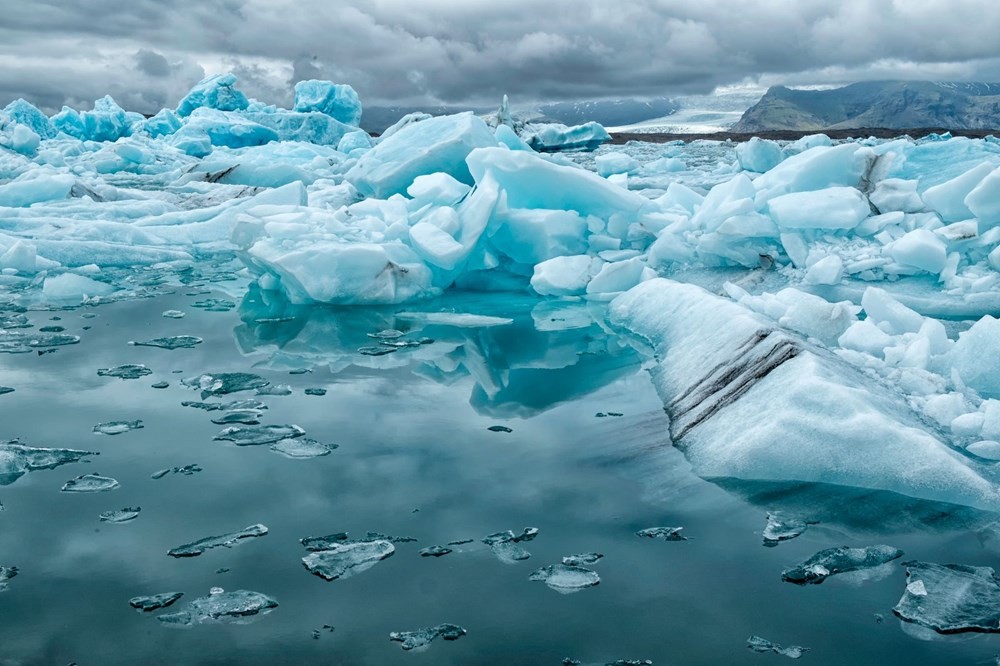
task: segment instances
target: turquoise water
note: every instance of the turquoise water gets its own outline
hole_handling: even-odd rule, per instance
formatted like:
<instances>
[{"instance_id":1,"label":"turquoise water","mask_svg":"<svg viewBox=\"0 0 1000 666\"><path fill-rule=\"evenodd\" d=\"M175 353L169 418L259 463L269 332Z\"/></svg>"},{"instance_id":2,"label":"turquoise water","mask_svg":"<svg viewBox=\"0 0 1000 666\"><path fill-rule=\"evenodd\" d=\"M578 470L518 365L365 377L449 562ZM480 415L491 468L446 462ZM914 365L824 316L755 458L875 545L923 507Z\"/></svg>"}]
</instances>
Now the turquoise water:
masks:
<instances>
[{"instance_id":1,"label":"turquoise water","mask_svg":"<svg viewBox=\"0 0 1000 666\"><path fill-rule=\"evenodd\" d=\"M835 577L819 586L799 587L781 581L780 572L828 546L888 543L906 551L904 559L994 566L999 544L983 527L991 517L893 496L800 485L776 486L697 478L668 440L663 406L642 366L650 360L604 326L601 305L544 303L521 295L453 295L431 302L396 308L299 308L252 291L229 312L205 312L191 303L224 294L187 296L182 293L77 310L26 313L35 327L58 325L83 339L54 353L0 354L0 384L16 390L0 397L0 439L100 452L89 461L30 473L0 488L0 564L20 569L0 598L0 663L129 663L558 664L566 657L592 663L649 658L654 664L783 662L784 657L747 651L748 635L811 648L803 664L989 663L1000 647L995 636L940 637L904 630L890 612L906 584L898 562L868 575ZM284 397L236 393L211 402L257 397L267 404L262 424L298 424L310 438L339 447L324 457L293 461L262 446L239 447L213 438L224 427L211 422L218 414L180 405L201 398L180 379L217 372L251 372L292 389ZM417 543L397 543L395 555L354 577L327 582L303 569L301 538L344 531L357 538L369 531L417 538ZM171 628L156 620L214 588L261 591L280 605L247 623ZM563 596L528 575L564 555L600 551L600 585ZM771 549L760 544L765 513L774 509L803 511L822 520L800 537ZM258 523L266 524L269 534L190 558L168 557L170 548ZM404 652L387 635L448 622L463 626L469 633L455 642L434 641L426 652ZM532 557L516 564L502 564L480 539L496 531L538 527L538 538L522 544ZM391 327L434 342L376 358L355 350L374 343L367 335ZM400 310L510 317L510 324L462 326L434 324ZM115 478L122 486L108 493L60 493L65 481L90 471ZM169 610L142 614L129 607L131 597L171 591L186 595ZM174 335L197 335L205 341L190 350L131 347L127 342ZM153 373L132 381L98 376L97 370L128 363L144 363ZM636 537L637 529L682 525L689 541L664 542ZM99 422L141 420L143 428L110 437L91 433ZM119 526L99 521L101 511L141 506L139 518ZM441 558L419 556L420 548L473 538ZM204 471L150 478L159 470L192 464ZM161 316L172 308L187 313L178 320ZM325 388L326 395L306 395L306 388Z\"/></svg>"}]
</instances>

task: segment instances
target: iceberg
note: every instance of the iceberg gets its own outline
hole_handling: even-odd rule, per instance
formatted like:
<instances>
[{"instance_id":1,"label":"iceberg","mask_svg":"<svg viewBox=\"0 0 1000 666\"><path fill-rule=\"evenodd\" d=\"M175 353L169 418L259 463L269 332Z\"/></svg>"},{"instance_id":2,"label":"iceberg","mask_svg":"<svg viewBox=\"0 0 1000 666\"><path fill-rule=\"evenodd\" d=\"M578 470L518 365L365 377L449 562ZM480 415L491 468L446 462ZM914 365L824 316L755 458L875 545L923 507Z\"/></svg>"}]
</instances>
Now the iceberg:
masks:
<instances>
[{"instance_id":1,"label":"iceberg","mask_svg":"<svg viewBox=\"0 0 1000 666\"><path fill-rule=\"evenodd\" d=\"M342 123L356 127L359 126L362 113L362 105L358 94L351 86L344 84L334 84L328 81L314 80L306 80L295 83L294 94L294 110L298 112L316 112L325 114Z\"/></svg>"}]
</instances>

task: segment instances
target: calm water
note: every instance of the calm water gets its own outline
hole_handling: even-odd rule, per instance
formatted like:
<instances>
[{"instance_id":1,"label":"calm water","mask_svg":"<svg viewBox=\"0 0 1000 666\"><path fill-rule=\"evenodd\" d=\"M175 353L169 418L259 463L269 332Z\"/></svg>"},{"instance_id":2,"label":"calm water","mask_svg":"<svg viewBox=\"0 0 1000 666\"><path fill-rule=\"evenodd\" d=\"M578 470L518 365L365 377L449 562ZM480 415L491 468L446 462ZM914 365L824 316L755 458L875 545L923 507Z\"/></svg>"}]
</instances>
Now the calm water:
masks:
<instances>
[{"instance_id":1,"label":"calm water","mask_svg":"<svg viewBox=\"0 0 1000 666\"><path fill-rule=\"evenodd\" d=\"M0 597L0 664L134 663L559 664L565 656L597 664L620 659L650 659L657 664L784 663L784 657L747 651L748 635L812 648L802 664L989 664L1000 645L992 635L930 640L903 630L891 612L904 587L903 569L894 563L876 574L838 577L804 589L781 581L780 571L829 546L886 543L905 549L907 559L996 566L998 542L981 533L984 516L877 494L836 492L825 488L761 486L695 477L666 438L667 423L638 351L602 327L600 306L548 304L517 296L455 296L406 308L513 317L511 326L454 327L395 317L400 308L295 308L251 293L231 312L205 312L190 306L198 297L179 294L74 311L29 313L35 326L60 325L84 339L50 354L0 355L0 383L17 390L0 398L0 439L20 438L29 445L100 451L91 461L31 473L0 489L0 564L21 569ZM289 460L262 446L239 447L211 439L223 428L210 421L220 414L180 406L199 397L180 378L225 371L248 371L293 388L289 396L267 396L264 424L298 424L314 439L339 446L330 456ZM281 605L247 625L216 624L176 630L128 607L131 596L182 590L176 610L214 587L262 591ZM352 578L326 582L303 569L301 537L341 532L414 536L419 542L398 544L395 555ZM564 596L527 577L534 569L587 550L601 552L599 586ZM766 509L802 510L824 520L797 539L769 549L760 544ZM171 547L263 522L270 534L184 560L166 556ZM539 527L527 561L503 565L479 539L495 531ZM445 623L461 624L469 634L455 642L436 641L424 653L405 653L387 634ZM378 358L357 355L371 332L396 327L436 342ZM121 489L95 494L60 493L63 482L89 471L116 478ZM205 338L195 349L132 348L127 342L183 333ZM97 369L126 363L145 363L154 373L134 381L97 376ZM670 543L637 538L636 529L682 525L690 541ZM91 434L98 422L142 419L145 428L112 437ZM98 513L130 506L143 508L138 520L122 525L101 523ZM461 539L476 539L441 558L419 557L419 548ZM204 471L152 480L155 471L194 463ZM182 320L161 317L170 308L187 312ZM325 396L304 395L305 388L325 388ZM514 432L490 432L490 425L508 425Z\"/></svg>"}]
</instances>

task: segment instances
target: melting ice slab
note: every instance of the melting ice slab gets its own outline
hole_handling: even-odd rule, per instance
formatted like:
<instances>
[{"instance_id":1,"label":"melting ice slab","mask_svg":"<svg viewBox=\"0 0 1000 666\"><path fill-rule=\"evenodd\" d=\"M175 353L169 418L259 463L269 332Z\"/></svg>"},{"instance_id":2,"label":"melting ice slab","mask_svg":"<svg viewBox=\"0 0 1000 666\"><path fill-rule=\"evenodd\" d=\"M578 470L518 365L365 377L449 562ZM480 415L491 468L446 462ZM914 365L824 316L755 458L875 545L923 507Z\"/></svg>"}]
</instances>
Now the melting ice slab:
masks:
<instances>
[{"instance_id":1,"label":"melting ice slab","mask_svg":"<svg viewBox=\"0 0 1000 666\"><path fill-rule=\"evenodd\" d=\"M229 547L235 545L244 539L262 536L268 534L268 528L261 524L256 524L236 532L222 535L209 537L171 549L167 554L173 557L192 557L200 555L210 549L220 547Z\"/></svg>"},{"instance_id":2,"label":"melting ice slab","mask_svg":"<svg viewBox=\"0 0 1000 666\"><path fill-rule=\"evenodd\" d=\"M427 648L432 641L439 637L445 640L453 641L465 635L468 631L457 625L445 623L429 628L412 631L391 632L389 636L390 641L400 642L403 650L407 651L415 649L419 650Z\"/></svg>"},{"instance_id":3,"label":"melting ice slab","mask_svg":"<svg viewBox=\"0 0 1000 666\"><path fill-rule=\"evenodd\" d=\"M902 597L894 609L894 613L905 621L923 625L943 634L967 632L1000 632L1000 581L992 568L949 564L945 565L912 561L904 563L907 575L907 585Z\"/></svg>"},{"instance_id":4,"label":"melting ice slab","mask_svg":"<svg viewBox=\"0 0 1000 666\"><path fill-rule=\"evenodd\" d=\"M29 447L15 440L0 442L0 485L9 485L26 473L32 471L46 469L53 469L62 465L77 462L88 456L99 455L98 453L79 450Z\"/></svg>"},{"instance_id":5,"label":"melting ice slab","mask_svg":"<svg viewBox=\"0 0 1000 666\"><path fill-rule=\"evenodd\" d=\"M179 612L158 616L160 621L170 625L181 626L190 626L196 624L223 621L230 621L236 623L244 623L254 616L267 613L277 607L278 603L275 599L258 592L241 590L230 592L217 592L190 602L185 609Z\"/></svg>"},{"instance_id":6,"label":"melting ice slab","mask_svg":"<svg viewBox=\"0 0 1000 666\"><path fill-rule=\"evenodd\" d=\"M546 566L538 569L529 576L529 580L543 582L549 587L563 594L568 594L577 592L588 587L597 586L600 582L600 577L596 572L580 566L560 564Z\"/></svg>"},{"instance_id":7,"label":"melting ice slab","mask_svg":"<svg viewBox=\"0 0 1000 666\"><path fill-rule=\"evenodd\" d=\"M676 446L683 450L695 472L704 477L748 480L818 482L891 491L912 497L963 504L989 510L1000 509L1000 497L990 469L953 450L897 396L836 357L817 348L740 305L695 286L656 278L615 299L610 308L611 321L649 341L658 357L653 377L671 420L670 433Z\"/></svg>"},{"instance_id":8,"label":"melting ice slab","mask_svg":"<svg viewBox=\"0 0 1000 666\"><path fill-rule=\"evenodd\" d=\"M182 597L184 593L178 592L170 592L144 596L135 597L129 600L129 604L134 608L143 612L149 612L168 607L174 603Z\"/></svg>"},{"instance_id":9,"label":"melting ice slab","mask_svg":"<svg viewBox=\"0 0 1000 666\"><path fill-rule=\"evenodd\" d=\"M782 580L800 585L811 584L819 584L832 575L878 567L902 556L903 550L885 545L877 545L863 548L853 548L845 546L827 549L819 552L800 564L782 572Z\"/></svg>"},{"instance_id":10,"label":"melting ice slab","mask_svg":"<svg viewBox=\"0 0 1000 666\"><path fill-rule=\"evenodd\" d=\"M341 578L346 578L365 571L381 561L393 555L396 547L390 542L382 539L374 541L332 544L331 548L314 552L302 559L304 566L312 573L329 581Z\"/></svg>"},{"instance_id":11,"label":"melting ice slab","mask_svg":"<svg viewBox=\"0 0 1000 666\"><path fill-rule=\"evenodd\" d=\"M780 644L774 643L758 636L752 636L747 639L747 646L751 651L761 653L771 652L794 659L800 658L809 648L794 646L782 647Z\"/></svg>"}]
</instances>

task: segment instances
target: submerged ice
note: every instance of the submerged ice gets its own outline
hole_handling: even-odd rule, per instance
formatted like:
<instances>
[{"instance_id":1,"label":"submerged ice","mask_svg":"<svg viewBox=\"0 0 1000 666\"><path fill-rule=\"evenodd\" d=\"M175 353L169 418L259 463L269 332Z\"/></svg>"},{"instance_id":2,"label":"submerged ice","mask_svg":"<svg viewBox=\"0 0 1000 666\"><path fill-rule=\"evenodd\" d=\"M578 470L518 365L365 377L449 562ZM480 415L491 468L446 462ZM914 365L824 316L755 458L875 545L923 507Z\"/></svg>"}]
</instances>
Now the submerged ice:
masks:
<instances>
[{"instance_id":1,"label":"submerged ice","mask_svg":"<svg viewBox=\"0 0 1000 666\"><path fill-rule=\"evenodd\" d=\"M900 549L884 545L857 548L843 546L820 551L800 564L782 572L782 580L800 585L821 583L833 575L878 567L901 557L904 553Z\"/></svg>"},{"instance_id":2,"label":"submerged ice","mask_svg":"<svg viewBox=\"0 0 1000 666\"><path fill-rule=\"evenodd\" d=\"M922 625L943 634L950 634L966 632L1000 632L1000 580L992 568L950 564L940 564L913 561L904 563L907 577L904 594L892 611L904 621Z\"/></svg>"}]
</instances>

